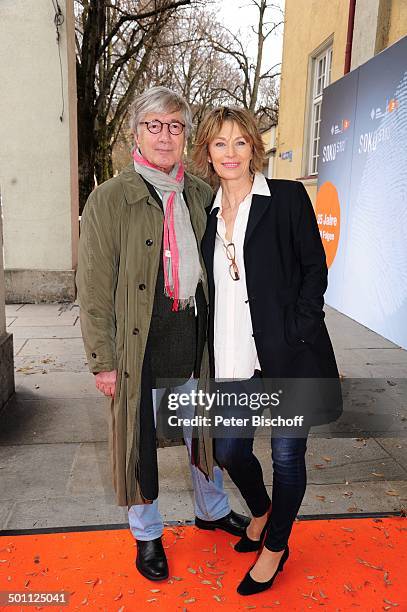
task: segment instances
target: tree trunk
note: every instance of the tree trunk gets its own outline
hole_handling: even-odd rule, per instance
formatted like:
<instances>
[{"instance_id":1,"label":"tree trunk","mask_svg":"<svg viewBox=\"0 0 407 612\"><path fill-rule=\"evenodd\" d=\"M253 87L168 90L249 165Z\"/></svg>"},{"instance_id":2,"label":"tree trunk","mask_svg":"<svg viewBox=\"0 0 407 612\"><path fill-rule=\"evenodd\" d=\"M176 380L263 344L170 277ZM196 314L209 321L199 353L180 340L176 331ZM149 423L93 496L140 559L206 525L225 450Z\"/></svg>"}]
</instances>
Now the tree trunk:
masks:
<instances>
[{"instance_id":1,"label":"tree trunk","mask_svg":"<svg viewBox=\"0 0 407 612\"><path fill-rule=\"evenodd\" d=\"M107 180L113 176L112 149L110 142L103 130L99 134L97 138L97 147L95 153L95 174L98 185L99 184Z\"/></svg>"},{"instance_id":2,"label":"tree trunk","mask_svg":"<svg viewBox=\"0 0 407 612\"><path fill-rule=\"evenodd\" d=\"M95 149L96 145L95 138L94 120L93 113L78 99L78 107L77 111L78 119L78 161L79 195L79 209L81 215L87 199L94 187L94 181Z\"/></svg>"}]
</instances>

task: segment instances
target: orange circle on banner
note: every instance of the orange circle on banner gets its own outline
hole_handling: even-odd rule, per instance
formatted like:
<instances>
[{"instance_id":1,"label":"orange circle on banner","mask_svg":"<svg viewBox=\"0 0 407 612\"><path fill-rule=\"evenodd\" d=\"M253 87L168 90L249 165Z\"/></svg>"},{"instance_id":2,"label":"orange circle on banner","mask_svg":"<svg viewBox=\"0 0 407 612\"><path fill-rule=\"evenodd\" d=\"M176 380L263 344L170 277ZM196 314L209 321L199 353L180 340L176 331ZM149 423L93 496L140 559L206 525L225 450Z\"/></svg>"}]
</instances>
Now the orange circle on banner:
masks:
<instances>
[{"instance_id":1,"label":"orange circle on banner","mask_svg":"<svg viewBox=\"0 0 407 612\"><path fill-rule=\"evenodd\" d=\"M339 243L340 229L340 206L337 189L329 180L321 185L317 195L316 206L315 212L319 229L326 255L326 259L328 268L332 265L336 255Z\"/></svg>"}]
</instances>

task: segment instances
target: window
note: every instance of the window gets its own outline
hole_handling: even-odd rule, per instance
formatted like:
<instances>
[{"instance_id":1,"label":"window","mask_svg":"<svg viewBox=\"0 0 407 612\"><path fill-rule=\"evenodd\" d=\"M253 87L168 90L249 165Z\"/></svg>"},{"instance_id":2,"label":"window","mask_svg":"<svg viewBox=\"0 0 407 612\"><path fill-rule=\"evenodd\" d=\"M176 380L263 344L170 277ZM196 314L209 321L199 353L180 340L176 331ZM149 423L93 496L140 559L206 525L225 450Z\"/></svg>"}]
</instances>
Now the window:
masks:
<instances>
[{"instance_id":1,"label":"window","mask_svg":"<svg viewBox=\"0 0 407 612\"><path fill-rule=\"evenodd\" d=\"M331 46L313 58L312 67L312 97L311 110L309 162L308 174L317 174L318 170L318 151L320 135L321 112L323 92L323 89L331 83L331 74L332 58L333 50Z\"/></svg>"}]
</instances>

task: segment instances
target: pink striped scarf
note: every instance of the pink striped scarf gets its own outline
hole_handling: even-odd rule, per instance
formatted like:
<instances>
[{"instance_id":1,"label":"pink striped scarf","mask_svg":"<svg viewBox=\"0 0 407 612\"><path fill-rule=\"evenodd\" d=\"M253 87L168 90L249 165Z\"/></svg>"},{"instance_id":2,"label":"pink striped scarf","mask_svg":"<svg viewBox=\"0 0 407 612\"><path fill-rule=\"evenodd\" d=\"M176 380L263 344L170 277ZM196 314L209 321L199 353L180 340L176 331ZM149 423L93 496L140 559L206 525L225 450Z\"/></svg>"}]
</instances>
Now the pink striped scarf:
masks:
<instances>
[{"instance_id":1,"label":"pink striped scarf","mask_svg":"<svg viewBox=\"0 0 407 612\"><path fill-rule=\"evenodd\" d=\"M174 207L181 196L184 184L184 167L181 161L175 165L172 171L168 174L159 169L159 168L145 159L141 154L139 150L133 149L133 155L136 170L149 182L161 192L163 193L163 205L165 213L164 217L163 240L163 262L165 294L173 300L172 311L178 311L179 303L179 253L176 236L174 218Z\"/></svg>"}]
</instances>

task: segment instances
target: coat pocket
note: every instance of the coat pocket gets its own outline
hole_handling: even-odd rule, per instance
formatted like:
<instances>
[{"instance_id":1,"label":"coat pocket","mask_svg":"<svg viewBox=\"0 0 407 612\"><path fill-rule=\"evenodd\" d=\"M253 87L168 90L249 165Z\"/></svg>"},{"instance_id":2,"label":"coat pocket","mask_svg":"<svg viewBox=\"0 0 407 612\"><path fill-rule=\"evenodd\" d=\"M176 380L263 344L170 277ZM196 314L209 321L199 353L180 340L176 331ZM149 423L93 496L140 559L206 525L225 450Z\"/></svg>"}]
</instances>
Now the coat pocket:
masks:
<instances>
[{"instance_id":1,"label":"coat pocket","mask_svg":"<svg viewBox=\"0 0 407 612\"><path fill-rule=\"evenodd\" d=\"M299 338L296 325L295 314L295 304L289 303L284 306L284 333L285 339L288 345L295 347L301 346L305 342Z\"/></svg>"}]
</instances>

